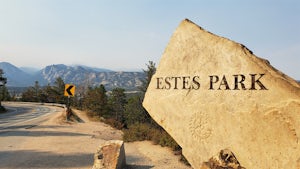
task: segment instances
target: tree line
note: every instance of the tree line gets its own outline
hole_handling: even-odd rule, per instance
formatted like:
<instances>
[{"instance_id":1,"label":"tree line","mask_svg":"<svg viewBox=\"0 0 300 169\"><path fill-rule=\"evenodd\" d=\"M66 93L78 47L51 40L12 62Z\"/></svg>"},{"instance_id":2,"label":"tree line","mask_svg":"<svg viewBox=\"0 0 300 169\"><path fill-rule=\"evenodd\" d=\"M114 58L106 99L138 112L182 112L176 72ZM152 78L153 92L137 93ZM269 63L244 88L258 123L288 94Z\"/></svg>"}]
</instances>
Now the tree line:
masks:
<instances>
[{"instance_id":1,"label":"tree line","mask_svg":"<svg viewBox=\"0 0 300 169\"><path fill-rule=\"evenodd\" d=\"M143 108L142 104L145 93L153 75L156 71L155 63L151 61L146 65L148 69L144 70L145 77L142 81L142 85L138 88L139 92L135 94L127 94L124 88L115 88L110 91L106 90L104 85L100 84L99 86L76 86L76 95L71 99L71 107L82 110L85 110L91 118L100 120L111 125L116 128L123 130L124 135L123 136L125 141L130 141L151 140L155 143L164 146L168 146L177 151L181 150L180 146L176 143L170 135L153 120L147 111ZM39 84L37 80L33 86L32 86L22 93L21 101L30 102L55 103L66 104L67 98L63 95L65 87L65 83L62 78L58 77L53 86L49 85L42 87Z\"/></svg>"},{"instance_id":2,"label":"tree line","mask_svg":"<svg viewBox=\"0 0 300 169\"><path fill-rule=\"evenodd\" d=\"M127 95L124 88L115 88L110 91L107 91L104 85L100 84L99 86L76 86L76 92L75 96L70 99L71 103L71 107L87 111L89 116L94 118L103 119L115 127L119 129L127 128L131 125L137 123L153 123L153 122L147 111L143 108L142 103L143 98L148 84L151 78L155 71L155 64L149 61L148 70L143 71L147 74L152 74L151 76L149 75L146 79L142 80L143 85L139 88L139 92L135 94ZM66 104L67 98L64 94L65 87L65 83L61 77L59 77L55 80L54 85L40 86L37 80L34 85L25 90L22 94L20 101L29 102L53 103Z\"/></svg>"}]
</instances>

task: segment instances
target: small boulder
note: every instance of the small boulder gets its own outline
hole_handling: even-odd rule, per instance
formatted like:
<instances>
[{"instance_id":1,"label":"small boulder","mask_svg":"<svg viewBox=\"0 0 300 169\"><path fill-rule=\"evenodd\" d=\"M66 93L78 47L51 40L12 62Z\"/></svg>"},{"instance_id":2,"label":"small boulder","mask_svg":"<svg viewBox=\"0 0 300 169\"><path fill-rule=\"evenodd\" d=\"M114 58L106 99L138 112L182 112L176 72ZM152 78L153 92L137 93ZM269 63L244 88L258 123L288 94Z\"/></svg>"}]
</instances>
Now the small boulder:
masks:
<instances>
[{"instance_id":1,"label":"small boulder","mask_svg":"<svg viewBox=\"0 0 300 169\"><path fill-rule=\"evenodd\" d=\"M126 166L126 162L124 145L123 141L119 140L112 140L108 141L98 147L97 151L94 156L94 164L92 169L121 169L125 167Z\"/></svg>"}]
</instances>

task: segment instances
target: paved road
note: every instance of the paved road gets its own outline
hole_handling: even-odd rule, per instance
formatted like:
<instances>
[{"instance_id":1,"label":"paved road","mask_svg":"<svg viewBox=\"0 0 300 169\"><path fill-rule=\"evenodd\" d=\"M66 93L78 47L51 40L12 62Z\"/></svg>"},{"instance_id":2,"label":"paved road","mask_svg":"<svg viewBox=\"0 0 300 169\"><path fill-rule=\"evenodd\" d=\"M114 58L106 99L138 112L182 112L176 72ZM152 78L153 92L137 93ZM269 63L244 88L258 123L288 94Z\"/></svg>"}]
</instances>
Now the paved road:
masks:
<instances>
[{"instance_id":1,"label":"paved road","mask_svg":"<svg viewBox=\"0 0 300 169\"><path fill-rule=\"evenodd\" d=\"M7 102L3 102L2 105L9 111L6 113L0 114L0 131L5 129L26 128L33 126L37 124L43 120L46 116L56 111L55 107L49 108L51 107L38 103L29 103Z\"/></svg>"},{"instance_id":2,"label":"paved road","mask_svg":"<svg viewBox=\"0 0 300 169\"><path fill-rule=\"evenodd\" d=\"M26 162L32 159L38 159L39 156L34 153L28 155L22 146L23 143L27 141L32 139L32 137L40 137L41 133L34 134L29 131L32 127L36 127L42 122L48 119L52 113L56 112L62 109L58 107L48 106L36 103L30 103L8 102L3 102L2 104L9 111L0 115L0 169L11 169L20 168L24 169L24 166L26 166ZM33 168L37 168L35 167L26 167L26 169ZM27 147L30 149L35 147Z\"/></svg>"}]
</instances>

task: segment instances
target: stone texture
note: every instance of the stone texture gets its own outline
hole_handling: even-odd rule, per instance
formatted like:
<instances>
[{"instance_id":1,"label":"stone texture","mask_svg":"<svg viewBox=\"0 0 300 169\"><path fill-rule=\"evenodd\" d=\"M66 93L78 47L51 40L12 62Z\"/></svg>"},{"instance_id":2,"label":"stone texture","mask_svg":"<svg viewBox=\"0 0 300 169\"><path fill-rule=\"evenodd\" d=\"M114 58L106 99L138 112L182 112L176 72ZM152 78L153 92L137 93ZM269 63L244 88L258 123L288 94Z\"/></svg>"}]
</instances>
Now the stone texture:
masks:
<instances>
[{"instance_id":1,"label":"stone texture","mask_svg":"<svg viewBox=\"0 0 300 169\"><path fill-rule=\"evenodd\" d=\"M204 162L201 167L201 169L244 169L246 168L242 167L238 161L235 156L230 150L224 149L225 150L221 150L219 154L211 158L210 158L208 162Z\"/></svg>"},{"instance_id":2,"label":"stone texture","mask_svg":"<svg viewBox=\"0 0 300 169\"><path fill-rule=\"evenodd\" d=\"M117 140L110 140L99 146L94 156L94 162L93 169L123 169L126 165L125 151L123 141Z\"/></svg>"},{"instance_id":3,"label":"stone texture","mask_svg":"<svg viewBox=\"0 0 300 169\"><path fill-rule=\"evenodd\" d=\"M188 20L183 20L172 36L168 45L165 50L158 66L156 74L153 76L146 93L143 104L154 120L160 124L183 148L183 153L194 168L213 168L211 164L215 163L222 167L229 161L222 161L221 152L225 150L234 154L235 163L229 164L237 167L251 169L280 169L285 168L300 169L300 87L299 83L272 67L267 60L259 58L244 46L225 38L217 36L205 30Z\"/></svg>"}]
</instances>

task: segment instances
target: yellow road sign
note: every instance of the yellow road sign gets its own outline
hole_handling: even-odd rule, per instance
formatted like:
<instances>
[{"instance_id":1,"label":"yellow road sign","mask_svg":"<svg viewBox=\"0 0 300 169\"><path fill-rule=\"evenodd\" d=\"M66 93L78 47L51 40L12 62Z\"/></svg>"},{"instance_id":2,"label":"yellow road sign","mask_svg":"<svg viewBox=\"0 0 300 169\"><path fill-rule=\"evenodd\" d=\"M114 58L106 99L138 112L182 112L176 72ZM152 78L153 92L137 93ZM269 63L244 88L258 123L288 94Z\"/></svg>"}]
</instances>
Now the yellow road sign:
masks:
<instances>
[{"instance_id":1,"label":"yellow road sign","mask_svg":"<svg viewBox=\"0 0 300 169\"><path fill-rule=\"evenodd\" d=\"M74 96L75 94L75 87L76 89L75 85L71 84L65 84L64 96Z\"/></svg>"}]
</instances>

